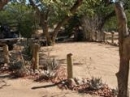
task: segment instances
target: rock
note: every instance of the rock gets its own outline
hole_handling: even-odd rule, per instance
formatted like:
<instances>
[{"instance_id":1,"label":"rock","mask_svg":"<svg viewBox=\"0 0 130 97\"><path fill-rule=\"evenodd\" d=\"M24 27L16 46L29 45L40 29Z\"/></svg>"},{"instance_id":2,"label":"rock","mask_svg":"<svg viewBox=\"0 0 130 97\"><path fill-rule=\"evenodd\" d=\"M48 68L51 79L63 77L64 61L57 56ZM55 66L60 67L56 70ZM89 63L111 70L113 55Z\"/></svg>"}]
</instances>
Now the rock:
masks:
<instances>
[{"instance_id":1,"label":"rock","mask_svg":"<svg viewBox=\"0 0 130 97\"><path fill-rule=\"evenodd\" d=\"M72 78L68 80L69 84L69 87L70 89L74 87L74 86L78 86L77 85L74 79Z\"/></svg>"},{"instance_id":2,"label":"rock","mask_svg":"<svg viewBox=\"0 0 130 97\"><path fill-rule=\"evenodd\" d=\"M41 73L40 72L37 68L35 71L36 76L37 75Z\"/></svg>"},{"instance_id":3,"label":"rock","mask_svg":"<svg viewBox=\"0 0 130 97\"><path fill-rule=\"evenodd\" d=\"M78 77L73 79L75 80L75 81L77 85L82 85L83 83L83 82L82 78Z\"/></svg>"},{"instance_id":4,"label":"rock","mask_svg":"<svg viewBox=\"0 0 130 97\"><path fill-rule=\"evenodd\" d=\"M55 77L56 75L56 73L54 72L50 72L50 77Z\"/></svg>"},{"instance_id":5,"label":"rock","mask_svg":"<svg viewBox=\"0 0 130 97\"><path fill-rule=\"evenodd\" d=\"M45 71L43 70L41 70L40 73L41 75L45 75Z\"/></svg>"},{"instance_id":6,"label":"rock","mask_svg":"<svg viewBox=\"0 0 130 97\"><path fill-rule=\"evenodd\" d=\"M87 84L88 83L88 79L84 78L82 80L83 84Z\"/></svg>"}]
</instances>

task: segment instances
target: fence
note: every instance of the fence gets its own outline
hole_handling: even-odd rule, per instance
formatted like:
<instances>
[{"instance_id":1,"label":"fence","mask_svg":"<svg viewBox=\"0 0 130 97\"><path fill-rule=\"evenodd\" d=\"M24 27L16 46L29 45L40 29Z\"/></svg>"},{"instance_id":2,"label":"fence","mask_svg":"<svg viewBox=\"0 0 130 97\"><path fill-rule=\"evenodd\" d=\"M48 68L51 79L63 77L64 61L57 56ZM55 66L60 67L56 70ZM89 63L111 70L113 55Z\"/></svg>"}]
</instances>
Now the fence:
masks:
<instances>
[{"instance_id":1,"label":"fence","mask_svg":"<svg viewBox=\"0 0 130 97\"><path fill-rule=\"evenodd\" d=\"M118 46L119 42L118 44L118 32L113 31L111 32L105 32L104 30L103 35L103 42L106 43L113 45Z\"/></svg>"}]
</instances>

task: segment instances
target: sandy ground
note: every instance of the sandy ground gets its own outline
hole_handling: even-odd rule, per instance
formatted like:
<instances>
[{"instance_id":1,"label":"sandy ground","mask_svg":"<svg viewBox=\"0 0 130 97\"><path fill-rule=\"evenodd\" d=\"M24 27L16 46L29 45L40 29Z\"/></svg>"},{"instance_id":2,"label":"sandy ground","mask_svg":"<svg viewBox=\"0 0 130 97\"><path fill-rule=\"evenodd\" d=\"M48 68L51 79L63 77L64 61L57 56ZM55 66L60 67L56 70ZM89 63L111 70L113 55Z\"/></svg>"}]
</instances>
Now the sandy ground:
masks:
<instances>
[{"instance_id":1,"label":"sandy ground","mask_svg":"<svg viewBox=\"0 0 130 97\"><path fill-rule=\"evenodd\" d=\"M103 82L108 84L111 88L116 88L117 86L117 80L115 74L118 70L119 62L118 47L108 45L97 43L85 43L87 42L82 43L78 42L80 43L59 43L52 47L42 47L41 50L42 51L46 54L49 50L49 55L54 57L60 61L62 65L65 65L66 67L66 56L68 53L72 53L73 55L73 64L74 72L73 70L74 76L74 77L85 78L89 77L89 78L93 77L97 77L101 78ZM31 88L35 86L42 86L47 85L52 83L43 83L33 82L32 80L24 79L8 79L8 77L1 75L0 76L0 80L4 80L7 84L7 86L6 86L1 89L0 90L0 97L73 97L71 96L78 97L95 97L93 96L92 96L84 94L79 94L74 91L65 90L61 90L56 87L42 88L34 90L32 89ZM130 86L130 80L129 82L129 88Z\"/></svg>"}]
</instances>

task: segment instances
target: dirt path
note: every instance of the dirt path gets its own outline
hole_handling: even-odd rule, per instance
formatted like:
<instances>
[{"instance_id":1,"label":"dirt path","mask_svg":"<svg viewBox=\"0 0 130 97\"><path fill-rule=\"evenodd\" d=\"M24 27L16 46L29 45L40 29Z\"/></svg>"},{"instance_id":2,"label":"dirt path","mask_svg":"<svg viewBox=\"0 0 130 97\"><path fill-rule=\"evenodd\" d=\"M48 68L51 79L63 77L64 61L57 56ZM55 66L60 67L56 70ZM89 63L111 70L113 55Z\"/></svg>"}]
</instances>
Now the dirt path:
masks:
<instances>
[{"instance_id":1,"label":"dirt path","mask_svg":"<svg viewBox=\"0 0 130 97\"><path fill-rule=\"evenodd\" d=\"M100 77L103 81L105 83L109 84L110 87L115 88L117 87L117 81L115 75L115 74L118 70L119 59L118 52L118 47L96 43L64 43L59 44L54 45L56 46L50 47L43 47L41 50L45 52L46 51L50 50L50 55L58 59L62 64L62 65L66 65L66 56L68 53L72 53L73 54L74 72L74 76L77 77L81 78L92 77ZM5 80L9 86L6 86L1 89L0 90L0 97L73 97L89 97L88 95L84 94L80 94L76 93L73 91L65 90L61 90L56 87L44 88L33 90L34 89L30 89L35 86L41 86L49 84L52 84L50 83L37 83L27 79L16 79L14 80L6 78L7 77L3 78L1 74L0 79L1 80ZM130 83L129 81L129 85L130 87Z\"/></svg>"}]
</instances>

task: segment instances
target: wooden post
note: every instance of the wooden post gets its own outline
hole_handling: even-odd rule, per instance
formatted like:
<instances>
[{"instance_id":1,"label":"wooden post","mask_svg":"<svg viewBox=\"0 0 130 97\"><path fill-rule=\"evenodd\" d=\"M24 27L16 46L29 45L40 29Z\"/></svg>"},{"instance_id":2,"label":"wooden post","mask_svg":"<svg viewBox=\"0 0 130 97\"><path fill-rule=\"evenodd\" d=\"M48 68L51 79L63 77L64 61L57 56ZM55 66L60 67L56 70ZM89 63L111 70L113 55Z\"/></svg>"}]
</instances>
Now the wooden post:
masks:
<instances>
[{"instance_id":1,"label":"wooden post","mask_svg":"<svg viewBox=\"0 0 130 97\"><path fill-rule=\"evenodd\" d=\"M40 48L39 44L35 43L33 46L33 52L32 63L32 67L35 73L36 68L37 69L39 69L39 48Z\"/></svg>"},{"instance_id":2,"label":"wooden post","mask_svg":"<svg viewBox=\"0 0 130 97\"><path fill-rule=\"evenodd\" d=\"M8 46L9 45L4 44L3 48L4 58L4 62L6 63L10 63L9 53Z\"/></svg>"},{"instance_id":3,"label":"wooden post","mask_svg":"<svg viewBox=\"0 0 130 97\"><path fill-rule=\"evenodd\" d=\"M111 34L112 38L111 42L112 42L113 45L114 41L114 32L112 30Z\"/></svg>"},{"instance_id":4,"label":"wooden post","mask_svg":"<svg viewBox=\"0 0 130 97\"><path fill-rule=\"evenodd\" d=\"M72 54L70 53L71 54L67 54L67 77L68 79L73 78L73 72L72 59Z\"/></svg>"}]
</instances>

